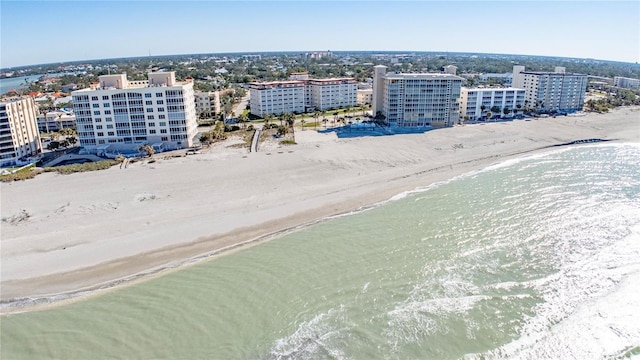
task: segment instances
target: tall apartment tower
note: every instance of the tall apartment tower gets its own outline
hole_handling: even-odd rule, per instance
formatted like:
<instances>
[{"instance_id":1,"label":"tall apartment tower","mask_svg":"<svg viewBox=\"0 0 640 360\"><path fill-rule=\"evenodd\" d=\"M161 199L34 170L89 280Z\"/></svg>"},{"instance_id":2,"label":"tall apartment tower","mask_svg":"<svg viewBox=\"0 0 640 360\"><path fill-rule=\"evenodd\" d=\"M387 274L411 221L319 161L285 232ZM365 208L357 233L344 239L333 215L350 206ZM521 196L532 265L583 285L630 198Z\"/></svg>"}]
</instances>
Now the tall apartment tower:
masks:
<instances>
[{"instance_id":1,"label":"tall apartment tower","mask_svg":"<svg viewBox=\"0 0 640 360\"><path fill-rule=\"evenodd\" d=\"M36 155L42 152L42 148L38 130L36 112L36 106L33 98L29 97L6 99L0 103L0 166L8 166L15 165L18 159Z\"/></svg>"},{"instance_id":2,"label":"tall apartment tower","mask_svg":"<svg viewBox=\"0 0 640 360\"><path fill-rule=\"evenodd\" d=\"M382 113L383 107L383 91L384 83L383 78L386 73L387 67L382 65L374 66L373 86L372 107L372 112L374 116L379 112Z\"/></svg>"},{"instance_id":3,"label":"tall apartment tower","mask_svg":"<svg viewBox=\"0 0 640 360\"><path fill-rule=\"evenodd\" d=\"M512 87L521 89L524 88L524 75L521 73L525 71L525 66L517 65L513 67L512 83Z\"/></svg>"},{"instance_id":4,"label":"tall apartment tower","mask_svg":"<svg viewBox=\"0 0 640 360\"><path fill-rule=\"evenodd\" d=\"M463 79L457 76L448 74L432 74L428 73L418 74L386 73L386 68L375 66L374 71L374 92L373 96L374 106L374 113L380 112L392 126L411 127L421 127L428 126L443 127L455 125L459 118L459 102L461 86Z\"/></svg>"},{"instance_id":5,"label":"tall apartment tower","mask_svg":"<svg viewBox=\"0 0 640 360\"><path fill-rule=\"evenodd\" d=\"M161 151L190 147L197 133L197 125L193 85L192 81L178 82L175 78L175 72L157 72L148 74L148 81L128 81L126 74L104 75L99 77L99 84L95 87L79 90L72 92L73 102L80 145L89 153L112 152L135 152L139 146L148 144Z\"/></svg>"},{"instance_id":6,"label":"tall apartment tower","mask_svg":"<svg viewBox=\"0 0 640 360\"><path fill-rule=\"evenodd\" d=\"M525 106L543 112L551 112L555 111L572 112L582 110L584 104L584 100L587 84L587 75L571 73L566 73L564 67L556 67L554 72L538 72L524 71L524 67L520 66L514 66L513 82L513 86L517 88L522 88L526 90L525 102Z\"/></svg>"}]
</instances>

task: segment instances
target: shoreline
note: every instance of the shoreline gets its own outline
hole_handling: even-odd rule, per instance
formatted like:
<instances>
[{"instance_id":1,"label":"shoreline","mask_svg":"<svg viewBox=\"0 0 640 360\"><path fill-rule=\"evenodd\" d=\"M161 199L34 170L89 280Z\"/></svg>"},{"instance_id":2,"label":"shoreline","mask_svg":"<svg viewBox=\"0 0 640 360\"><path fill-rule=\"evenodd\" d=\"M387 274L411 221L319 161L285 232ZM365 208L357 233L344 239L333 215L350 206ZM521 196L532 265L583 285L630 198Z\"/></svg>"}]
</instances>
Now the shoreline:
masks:
<instances>
[{"instance_id":1,"label":"shoreline","mask_svg":"<svg viewBox=\"0 0 640 360\"><path fill-rule=\"evenodd\" d=\"M241 175L265 174L275 177L275 182L265 180L257 185L246 179L217 192L232 208L202 209L204 219L192 219L184 216L195 197L183 197L180 202L161 204L170 197L157 198L154 194L164 187L170 186L174 195L181 194L173 183L160 180L149 196L153 201L145 199L129 204L119 217L130 217L134 220L124 227L132 232L126 240L136 244L140 250L122 251L112 238L83 242L83 235L95 234L96 224L87 223L81 214L53 216L46 209L27 209L34 214L26 224L10 225L3 223L2 248L10 248L2 257L2 294L0 313L4 314L36 310L61 305L152 278L243 249L330 219L382 204L403 193L429 186L524 155L552 151L565 140L565 146L581 146L566 143L578 140L596 138L618 142L640 142L640 128L636 108L627 108L609 114L580 117L587 124L571 129L573 118L513 123L500 123L433 130L427 133L362 139L329 139L316 133L303 136L302 148L292 147L290 153L281 155L258 153L247 167L242 166L242 153L221 148L207 155L213 163L224 165L225 161L237 160ZM139 214L136 207L147 202L151 204L155 214L154 221L170 217L169 227L179 225L181 220L193 221L187 225L204 225L208 214L234 220L226 232L212 232L216 226L205 227L208 235L193 237L188 241L172 238L175 232L166 234L169 239L165 246L139 241L136 230L144 216ZM446 149L447 156L439 161L428 158L442 150L415 151L421 158L416 160L408 155L384 157L384 153L368 154L379 149L379 145L423 145L426 136L436 141L430 144L442 143L455 144L459 141L471 142L470 150ZM50 229L43 238L52 239L56 246L47 251L33 251L43 239L29 239L29 244L17 245L26 237L17 235L21 231L10 231L11 237L5 238L5 228L12 230L39 230L44 225L55 225L67 222L80 228L89 227L91 231L68 238L56 236L56 231ZM28 187L47 188L47 181L58 182L74 177L84 181L77 190L92 190L85 184L113 176L128 180L130 171L111 169L102 174L92 173L31 179ZM85 254L97 252L105 248L112 251L90 259L95 263L86 266L74 256L68 271L58 271L62 252L58 247L70 241ZM201 160L181 158L164 162L157 167L175 167L193 170L202 166ZM302 168L311 173L303 177L304 185L290 188L278 184L297 174ZM11 259L25 260L57 260L49 267L32 270L19 261L11 264ZM2 219L11 214L5 207L5 194L17 196L24 184L3 186ZM154 170L139 164L132 179L148 181ZM359 155L373 155L363 159L357 156L336 161L334 157L361 146L365 148ZM86 215L90 221L100 222L97 227L109 225L110 221L94 211ZM184 205L177 217L162 212L167 206ZM94 194L93 202L108 199L112 193L105 191ZM504 124L512 130L486 138L477 138L477 135L495 134ZM164 227L148 230L145 234L161 238ZM222 174L211 179L226 181L234 179L233 174ZM275 195L262 200L257 197L271 187ZM596 118L618 118L616 124L599 123ZM31 204L41 198L31 191L27 197ZM476 151L484 147L493 142L493 151ZM530 124L536 127L532 133L521 132ZM5 278L8 260L11 278ZM552 126L562 129L550 136ZM401 160L406 167L396 167L396 160ZM9 210L14 212L22 207L13 205ZM531 134L540 137L523 141ZM221 225L226 219L220 219L213 225ZM331 175L335 173L346 176L342 179ZM620 111L632 111L625 116ZM293 152L289 159L282 158ZM233 199L236 193L241 200Z\"/></svg>"}]
</instances>

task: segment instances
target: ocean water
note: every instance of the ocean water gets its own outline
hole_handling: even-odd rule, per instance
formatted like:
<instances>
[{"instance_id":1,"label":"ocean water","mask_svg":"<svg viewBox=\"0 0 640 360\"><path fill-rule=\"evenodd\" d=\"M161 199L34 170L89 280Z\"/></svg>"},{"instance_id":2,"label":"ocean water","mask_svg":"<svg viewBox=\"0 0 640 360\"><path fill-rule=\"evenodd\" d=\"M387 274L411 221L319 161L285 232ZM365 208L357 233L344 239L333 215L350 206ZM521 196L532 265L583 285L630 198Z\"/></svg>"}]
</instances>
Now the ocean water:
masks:
<instances>
[{"instance_id":1,"label":"ocean water","mask_svg":"<svg viewBox=\"0 0 640 360\"><path fill-rule=\"evenodd\" d=\"M51 309L3 316L0 320L1 359L99 359L103 358L170 359L615 359L640 356L640 145L606 145L565 148L539 155L508 161L448 182L406 193L374 208L330 219L271 241L136 284Z\"/></svg>"},{"instance_id":2,"label":"ocean water","mask_svg":"<svg viewBox=\"0 0 640 360\"><path fill-rule=\"evenodd\" d=\"M26 81L33 82L37 81L42 75L30 75L28 76L22 76L11 78L6 78L0 79L0 94L3 94L7 92L12 89L19 90L17 89L22 89L26 88Z\"/></svg>"}]
</instances>

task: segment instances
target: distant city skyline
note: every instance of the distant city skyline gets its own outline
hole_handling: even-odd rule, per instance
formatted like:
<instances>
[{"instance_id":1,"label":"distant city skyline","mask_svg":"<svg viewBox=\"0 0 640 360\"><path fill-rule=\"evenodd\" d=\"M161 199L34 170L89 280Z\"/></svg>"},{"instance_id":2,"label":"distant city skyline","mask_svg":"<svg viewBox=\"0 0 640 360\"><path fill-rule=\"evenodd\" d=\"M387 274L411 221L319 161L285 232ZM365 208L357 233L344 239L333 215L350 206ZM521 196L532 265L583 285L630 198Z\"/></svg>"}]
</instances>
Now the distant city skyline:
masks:
<instances>
[{"instance_id":1,"label":"distant city skyline","mask_svg":"<svg viewBox=\"0 0 640 360\"><path fill-rule=\"evenodd\" d=\"M640 62L640 2L636 1L475 1L418 1L398 2L376 1L235 1L201 1L185 2L163 1L110 2L96 1L3 1L0 16L1 43L0 68L6 68L50 63L130 57L209 53L303 51L425 51L512 54L585 58L630 62Z\"/></svg>"}]
</instances>

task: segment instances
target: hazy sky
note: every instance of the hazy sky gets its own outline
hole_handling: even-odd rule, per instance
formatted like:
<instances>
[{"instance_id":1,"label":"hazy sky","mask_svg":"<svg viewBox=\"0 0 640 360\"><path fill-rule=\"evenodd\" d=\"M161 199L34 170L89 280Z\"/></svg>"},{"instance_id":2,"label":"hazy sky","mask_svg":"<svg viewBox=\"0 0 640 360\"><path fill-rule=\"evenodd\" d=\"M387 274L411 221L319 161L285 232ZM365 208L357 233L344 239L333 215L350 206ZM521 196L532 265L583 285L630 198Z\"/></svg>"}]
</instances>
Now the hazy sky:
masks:
<instances>
[{"instance_id":1,"label":"hazy sky","mask_svg":"<svg viewBox=\"0 0 640 360\"><path fill-rule=\"evenodd\" d=\"M640 61L640 1L408 1L404 2L376 1L184 1L14 1L0 0L0 67L7 67L56 62L136 56L227 52L346 50L476 52L559 56L636 62Z\"/></svg>"}]
</instances>

